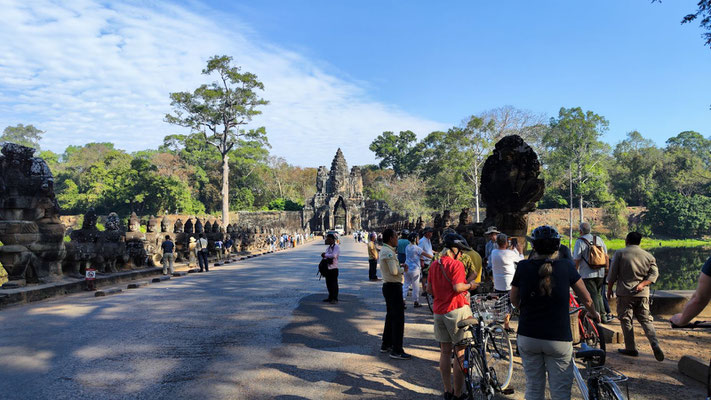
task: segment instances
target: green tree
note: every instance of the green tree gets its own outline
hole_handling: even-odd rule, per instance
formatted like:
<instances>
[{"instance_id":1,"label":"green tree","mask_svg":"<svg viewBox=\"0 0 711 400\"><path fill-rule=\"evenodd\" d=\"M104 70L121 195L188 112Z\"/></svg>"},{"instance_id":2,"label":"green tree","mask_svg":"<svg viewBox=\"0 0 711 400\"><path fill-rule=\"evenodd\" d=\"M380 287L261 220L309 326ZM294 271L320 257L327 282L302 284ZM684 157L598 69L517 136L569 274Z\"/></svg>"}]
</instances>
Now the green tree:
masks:
<instances>
[{"instance_id":1,"label":"green tree","mask_svg":"<svg viewBox=\"0 0 711 400\"><path fill-rule=\"evenodd\" d=\"M381 159L379 166L383 169L390 167L398 177L402 177L411 173L415 172L419 163L419 159L416 154L416 149L415 144L417 140L415 134L411 131L402 131L397 135L390 131L384 132L380 135L370 144L369 149L375 153L377 159Z\"/></svg>"},{"instance_id":2,"label":"green tree","mask_svg":"<svg viewBox=\"0 0 711 400\"><path fill-rule=\"evenodd\" d=\"M565 173L569 178L569 190L578 200L579 215L581 223L584 218L583 212L584 198L598 196L597 200L604 200L608 198L604 185L606 176L604 168L600 168L602 163L607 160L608 146L600 140L603 132L607 130L609 124L607 120L591 111L583 111L580 107L560 109L558 118L551 118L550 127L543 140L546 151L545 166L550 169L559 173Z\"/></svg>"},{"instance_id":3,"label":"green tree","mask_svg":"<svg viewBox=\"0 0 711 400\"><path fill-rule=\"evenodd\" d=\"M690 23L700 18L699 25L701 28L707 30L701 35L705 40L705 45L711 47L711 0L698 0L697 6L698 6L696 11L683 17L681 24ZM663 2L660 0L652 0L652 2Z\"/></svg>"},{"instance_id":4,"label":"green tree","mask_svg":"<svg viewBox=\"0 0 711 400\"><path fill-rule=\"evenodd\" d=\"M685 196L700 195L708 195L711 184L711 142L696 132L690 131L685 131L667 140L667 146L664 151L664 159L662 168L657 178L662 191L675 191Z\"/></svg>"},{"instance_id":5,"label":"green tree","mask_svg":"<svg viewBox=\"0 0 711 400\"><path fill-rule=\"evenodd\" d=\"M608 160L607 154L608 146L599 139L608 127L608 122L605 118L590 111L584 111L580 108L560 108L558 117L550 119L550 128L546 133L542 142L546 150L544 161L547 176L568 176L568 191L570 214L570 234L572 238L573 222L573 195L578 199L579 219L581 223L584 218L584 198L592 198L599 201L605 201L610 197L606 186L607 176L603 163Z\"/></svg>"},{"instance_id":6,"label":"green tree","mask_svg":"<svg viewBox=\"0 0 711 400\"><path fill-rule=\"evenodd\" d=\"M624 200L620 198L618 198L608 203L603 206L603 213L602 222L608 229L610 231L610 235L615 238L619 238L626 234L629 229L627 206Z\"/></svg>"},{"instance_id":7,"label":"green tree","mask_svg":"<svg viewBox=\"0 0 711 400\"><path fill-rule=\"evenodd\" d=\"M677 192L669 191L658 191L650 201L645 218L646 222L650 224L655 233L683 238L696 237L711 233L711 198L706 196L698 195L685 196Z\"/></svg>"},{"instance_id":8,"label":"green tree","mask_svg":"<svg viewBox=\"0 0 711 400\"><path fill-rule=\"evenodd\" d=\"M3 133L0 137L0 142L10 142L37 149L38 150L40 149L39 142L45 132L38 129L31 125L19 124L15 126L9 126L4 129Z\"/></svg>"},{"instance_id":9,"label":"green tree","mask_svg":"<svg viewBox=\"0 0 711 400\"><path fill-rule=\"evenodd\" d=\"M253 73L242 72L239 66L231 66L232 58L227 56L214 56L208 60L207 67L201 72L206 75L216 73L220 80L199 86L194 92L177 92L170 95L175 114L166 114L165 122L191 128L192 132L201 134L204 141L214 146L220 154L222 163L222 219L224 224L229 224L229 154L239 139L244 138L251 140L265 140L266 132L264 128L248 130L241 128L249 123L253 117L262 113L257 108L269 103L256 94L254 90L263 90L264 86Z\"/></svg>"},{"instance_id":10,"label":"green tree","mask_svg":"<svg viewBox=\"0 0 711 400\"><path fill-rule=\"evenodd\" d=\"M627 138L616 145L613 154L614 161L610 166L609 170L611 186L615 195L624 199L630 206L641 206L645 205L658 186L657 176L663 165L664 157L662 150L656 147L652 141L643 137L637 130L627 133Z\"/></svg>"},{"instance_id":11,"label":"green tree","mask_svg":"<svg viewBox=\"0 0 711 400\"><path fill-rule=\"evenodd\" d=\"M454 127L445 132L435 132L425 137L426 148L423 152L427 158L426 168L430 176L438 176L438 180L452 183L450 195L444 198L457 199L451 206L457 206L468 207L471 200L475 207L476 222L480 222L480 176L482 167L486 159L493 149L497 132L495 128L496 120L491 118L486 121L482 117L471 116L459 127ZM441 175L450 175L453 180L446 179ZM473 192L473 197L466 194L466 192ZM445 186L438 189L446 189Z\"/></svg>"}]
</instances>

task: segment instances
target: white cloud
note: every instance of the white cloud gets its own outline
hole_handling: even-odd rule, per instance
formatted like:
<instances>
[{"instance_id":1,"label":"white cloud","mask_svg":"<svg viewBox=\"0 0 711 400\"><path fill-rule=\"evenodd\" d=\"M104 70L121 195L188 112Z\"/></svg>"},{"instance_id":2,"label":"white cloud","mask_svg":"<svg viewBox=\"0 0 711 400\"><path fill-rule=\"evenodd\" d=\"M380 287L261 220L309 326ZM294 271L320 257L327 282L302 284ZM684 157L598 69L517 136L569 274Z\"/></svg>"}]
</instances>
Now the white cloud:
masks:
<instances>
[{"instance_id":1,"label":"white cloud","mask_svg":"<svg viewBox=\"0 0 711 400\"><path fill-rule=\"evenodd\" d=\"M207 59L214 54L230 54L244 69L254 73L266 84L263 96L271 102L254 121L254 126L266 126L273 153L299 165L312 166L329 163L338 146L342 148L350 164L374 162L368 147L373 138L385 130L396 131L410 129L422 135L434 130L446 128L445 124L411 115L394 106L371 100L362 85L325 72L300 54L257 40L252 29L231 17L228 30L220 29L210 15L212 11L201 6L199 12L164 3L153 3L149 6L121 3L107 4L92 0L72 1L70 6L51 1L0 0L0 127L21 123L32 124L46 131L42 147L61 152L68 145L99 141L114 142L118 147L131 151L157 147L165 135L183 131L162 121L164 114L171 111L168 93L191 90L207 80L200 73Z\"/></svg>"}]
</instances>

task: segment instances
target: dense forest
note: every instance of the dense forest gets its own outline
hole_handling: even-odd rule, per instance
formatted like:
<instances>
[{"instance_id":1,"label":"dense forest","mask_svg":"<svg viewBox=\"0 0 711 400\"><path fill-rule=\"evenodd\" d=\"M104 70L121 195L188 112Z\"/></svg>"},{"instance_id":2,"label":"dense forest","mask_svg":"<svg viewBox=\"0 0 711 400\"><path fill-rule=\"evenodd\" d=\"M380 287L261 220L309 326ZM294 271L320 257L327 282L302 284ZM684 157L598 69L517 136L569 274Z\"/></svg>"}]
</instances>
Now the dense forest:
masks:
<instances>
[{"instance_id":1,"label":"dense forest","mask_svg":"<svg viewBox=\"0 0 711 400\"><path fill-rule=\"evenodd\" d=\"M636 131L628 132L625 138L612 146L601 139L608 126L605 117L577 108L561 108L559 115L546 121L543 116L507 106L469 117L460 124L445 131L432 132L419 140L412 131L383 132L369 146L380 164L363 166L364 189L368 198L386 200L396 212L428 218L434 210L486 207L479 203L477 189L481 168L496 142L505 135L519 134L539 153L546 190L538 208L604 207L611 230L625 231L628 227L624 215L625 206L643 206L649 209L644 219L632 228L665 236L696 237L711 234L711 140L694 131L684 131L671 135L662 148ZM90 143L83 146L70 146L60 155L47 150L39 152L55 174L57 197L64 213L77 214L93 206L100 214L115 211L125 215L133 210L140 214L181 213L219 213L221 206L221 154L198 134L166 136L158 149L128 153L109 143ZM255 139L238 141L229 152L230 210L299 210L315 191L316 169L292 166L283 159L270 155L266 134ZM33 125L5 128L0 141L14 141L38 148L42 132Z\"/></svg>"},{"instance_id":2,"label":"dense forest","mask_svg":"<svg viewBox=\"0 0 711 400\"><path fill-rule=\"evenodd\" d=\"M387 200L399 211L415 215L427 215L433 210L483 206L476 191L482 166L497 141L506 135L517 134L524 138L539 155L546 187L544 196L538 208L605 207L609 227L627 230L627 221L623 218L625 206L645 206L648 210L643 220L633 227L647 234L687 237L701 236L711 233L711 140L694 131L683 131L671 135L662 148L636 131L628 132L625 138L612 146L601 139L610 124L603 116L577 108L561 108L558 115L546 121L543 116L509 106L505 106L470 117L445 132L433 132L419 141L412 131L384 132L373 141L370 147L380 161L379 165L366 167L366 185L369 197Z\"/></svg>"}]
</instances>

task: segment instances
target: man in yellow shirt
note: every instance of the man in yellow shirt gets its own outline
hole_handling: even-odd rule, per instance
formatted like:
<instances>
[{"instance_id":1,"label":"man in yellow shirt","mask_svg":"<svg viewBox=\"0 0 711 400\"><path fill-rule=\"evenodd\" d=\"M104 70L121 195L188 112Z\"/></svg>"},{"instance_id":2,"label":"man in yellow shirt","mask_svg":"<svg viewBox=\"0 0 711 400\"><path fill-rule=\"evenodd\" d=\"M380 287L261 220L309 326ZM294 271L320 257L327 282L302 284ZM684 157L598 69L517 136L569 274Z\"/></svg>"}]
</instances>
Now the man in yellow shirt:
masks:
<instances>
[{"instance_id":1,"label":"man in yellow shirt","mask_svg":"<svg viewBox=\"0 0 711 400\"><path fill-rule=\"evenodd\" d=\"M386 304L386 315L382 339L381 352L390 352L390 358L407 360L411 358L410 354L405 353L403 347L404 325L404 302L402 296L402 290L405 271L398 259L397 254L398 234L391 229L386 229L383 233L383 246L381 250L379 259L381 272L383 279L383 293Z\"/></svg>"}]
</instances>

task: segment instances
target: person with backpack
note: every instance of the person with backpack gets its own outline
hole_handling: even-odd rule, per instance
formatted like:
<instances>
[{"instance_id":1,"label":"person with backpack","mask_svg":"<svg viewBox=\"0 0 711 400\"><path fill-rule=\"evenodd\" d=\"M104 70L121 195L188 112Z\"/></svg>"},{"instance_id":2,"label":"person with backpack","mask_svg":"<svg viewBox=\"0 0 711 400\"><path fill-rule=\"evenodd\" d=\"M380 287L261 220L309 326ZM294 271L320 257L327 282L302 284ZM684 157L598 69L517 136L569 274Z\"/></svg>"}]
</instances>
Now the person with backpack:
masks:
<instances>
[{"instance_id":1,"label":"person with backpack","mask_svg":"<svg viewBox=\"0 0 711 400\"><path fill-rule=\"evenodd\" d=\"M580 237L576 241L574 246L573 255L576 267L581 276L586 287L592 298L596 310L602 317L602 322L609 322L612 318L606 314L603 299L606 273L609 269L609 259L606 246L603 240L598 236L591 234L591 225L587 222L582 222L579 226Z\"/></svg>"},{"instance_id":2,"label":"person with backpack","mask_svg":"<svg viewBox=\"0 0 711 400\"><path fill-rule=\"evenodd\" d=\"M328 297L322 301L332 304L338 304L338 292L339 294L338 277L339 272L338 265L340 252L340 248L337 243L337 239L335 235L330 232L326 237L325 244L328 246L325 252L321 254L322 260L325 260L327 267L322 273L326 280L326 284L328 292Z\"/></svg>"}]
</instances>

